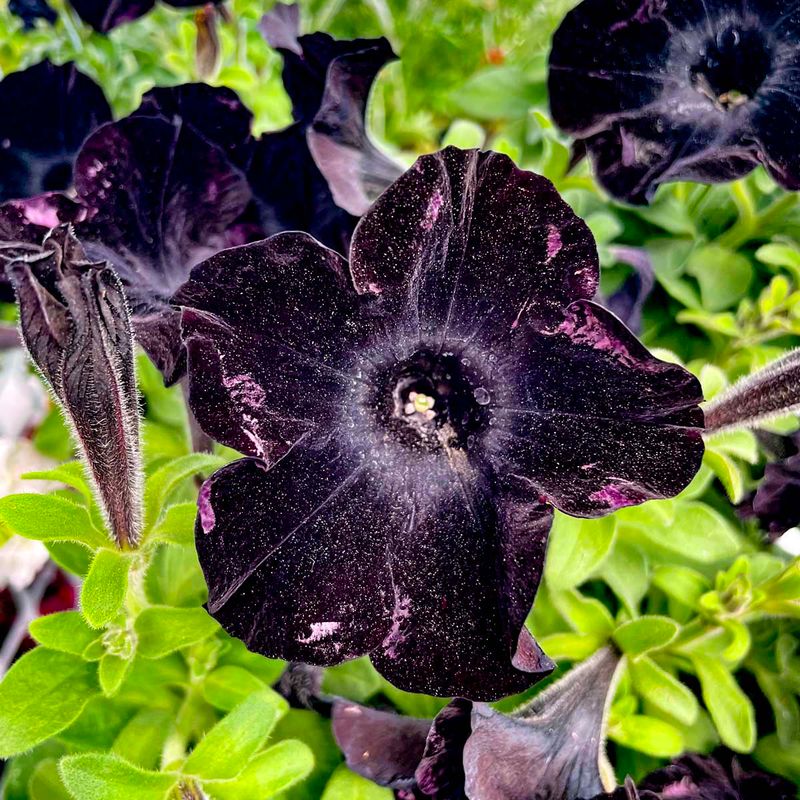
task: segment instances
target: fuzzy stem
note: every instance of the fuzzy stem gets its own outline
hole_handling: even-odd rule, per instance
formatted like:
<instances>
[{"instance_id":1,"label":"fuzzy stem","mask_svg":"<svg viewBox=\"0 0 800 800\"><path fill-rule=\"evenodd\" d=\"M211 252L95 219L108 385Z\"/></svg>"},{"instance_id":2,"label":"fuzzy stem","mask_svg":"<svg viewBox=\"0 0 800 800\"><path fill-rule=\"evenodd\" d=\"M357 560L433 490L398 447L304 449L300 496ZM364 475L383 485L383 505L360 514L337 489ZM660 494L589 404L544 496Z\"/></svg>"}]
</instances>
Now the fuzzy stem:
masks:
<instances>
[{"instance_id":1,"label":"fuzzy stem","mask_svg":"<svg viewBox=\"0 0 800 800\"><path fill-rule=\"evenodd\" d=\"M705 427L708 434L739 428L751 428L763 422L795 412L800 409L800 349L796 349L753 374L744 378L723 392L707 405L705 411Z\"/></svg>"}]
</instances>

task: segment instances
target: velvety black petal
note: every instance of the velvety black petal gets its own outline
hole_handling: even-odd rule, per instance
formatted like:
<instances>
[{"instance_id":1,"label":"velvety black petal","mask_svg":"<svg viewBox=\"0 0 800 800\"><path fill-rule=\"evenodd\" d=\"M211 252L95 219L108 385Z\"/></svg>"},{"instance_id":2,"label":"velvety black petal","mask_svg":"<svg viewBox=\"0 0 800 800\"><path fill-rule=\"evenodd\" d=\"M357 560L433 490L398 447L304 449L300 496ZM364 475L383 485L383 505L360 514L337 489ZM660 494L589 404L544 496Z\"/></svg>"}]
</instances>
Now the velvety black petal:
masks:
<instances>
[{"instance_id":1,"label":"velvety black petal","mask_svg":"<svg viewBox=\"0 0 800 800\"><path fill-rule=\"evenodd\" d=\"M396 57L385 39L379 39L373 47L340 56L333 60L328 69L324 92L319 109L308 132L308 144L317 165L327 181L337 205L356 216L363 215L381 192L385 190L403 171L401 167L381 152L370 140L366 130L366 108L370 90L379 70L389 61Z\"/></svg>"},{"instance_id":2,"label":"velvety black petal","mask_svg":"<svg viewBox=\"0 0 800 800\"><path fill-rule=\"evenodd\" d=\"M377 669L391 682L408 691L491 700L523 690L553 669L553 665L524 627L524 620L532 604L541 575L552 514L550 509L519 495L514 487L487 486L480 476L451 475L449 485L431 469L432 498L424 498L418 490L401 536L397 536L389 554L395 595L391 630L371 657Z\"/></svg>"},{"instance_id":3,"label":"velvety black petal","mask_svg":"<svg viewBox=\"0 0 800 800\"><path fill-rule=\"evenodd\" d=\"M596 167L599 181L615 196L636 203L648 202L659 184L671 180L718 182L741 177L762 162L785 188L796 189L800 186L800 158L791 143L800 130L794 86L800 54L798 43L799 20L779 3L763 2L745 5L729 0L711 3L700 0L585 0L567 15L554 37L550 61L549 91L553 118L561 128L582 140Z\"/></svg>"},{"instance_id":4,"label":"velvety black petal","mask_svg":"<svg viewBox=\"0 0 800 800\"><path fill-rule=\"evenodd\" d=\"M9 0L8 8L10 12L23 20L25 29L34 29L37 20L41 19L52 24L56 21L57 17L56 13L45 0Z\"/></svg>"},{"instance_id":5,"label":"velvety black petal","mask_svg":"<svg viewBox=\"0 0 800 800\"><path fill-rule=\"evenodd\" d=\"M673 800L760 800L765 797L774 800L794 800L797 796L797 787L785 779L772 774L754 771L744 771L735 759L725 758L723 763L711 757L689 753L662 769L648 775L639 785L639 789L655 792L656 797Z\"/></svg>"},{"instance_id":6,"label":"velvety black petal","mask_svg":"<svg viewBox=\"0 0 800 800\"><path fill-rule=\"evenodd\" d=\"M133 354L133 339L125 296L118 276L104 263L90 263L67 225L55 229L45 241L40 255L12 262L6 269L18 296L22 335L30 354L67 414L99 494L111 531L120 547L135 545L141 526L141 473L138 432L138 407Z\"/></svg>"},{"instance_id":7,"label":"velvety black petal","mask_svg":"<svg viewBox=\"0 0 800 800\"><path fill-rule=\"evenodd\" d=\"M284 233L267 240L222 252L195 269L189 282L175 295L174 303L187 307L183 314L183 331L189 356L190 403L203 429L214 438L244 453L269 460L283 452L305 432L326 431L345 423L349 393L361 378L350 370L359 352L370 344L370 327L357 324L361 304L346 275L346 263L334 252L322 247L306 234Z\"/></svg>"},{"instance_id":8,"label":"velvety black petal","mask_svg":"<svg viewBox=\"0 0 800 800\"><path fill-rule=\"evenodd\" d=\"M585 223L576 216L547 179L518 169L506 155L450 148L422 158L380 197L370 213L361 221L354 236L350 264L358 290L364 292L402 292L407 299L404 314L423 339L479 342L484 346L507 337L520 325L548 326L560 317L561 310L572 300L591 297L596 290L599 270L595 243Z\"/></svg>"},{"instance_id":9,"label":"velvety black petal","mask_svg":"<svg viewBox=\"0 0 800 800\"><path fill-rule=\"evenodd\" d=\"M70 63L58 66L45 61L23 71L9 74L0 83L0 106L3 110L0 120L0 200L28 197L49 191L65 189L72 183L73 163L76 153L87 136L100 125L111 119L111 112L99 86Z\"/></svg>"},{"instance_id":10,"label":"velvety black petal","mask_svg":"<svg viewBox=\"0 0 800 800\"><path fill-rule=\"evenodd\" d=\"M248 176L253 194L259 222L267 236L284 231L300 230L308 232L325 245L343 254L347 253L351 235L357 220L335 203L328 183L315 162L308 147L306 123L295 123L284 130L265 134L256 142Z\"/></svg>"},{"instance_id":11,"label":"velvety black petal","mask_svg":"<svg viewBox=\"0 0 800 800\"><path fill-rule=\"evenodd\" d=\"M341 56L377 49L382 53L385 61L393 56L391 49L386 39L368 39L338 40L325 33L299 34L299 7L278 4L262 18L260 29L271 46L279 50L284 60L283 79L286 90L292 101L295 120L310 124L320 108L325 90L328 71L333 61Z\"/></svg>"},{"instance_id":12,"label":"velvety black petal","mask_svg":"<svg viewBox=\"0 0 800 800\"><path fill-rule=\"evenodd\" d=\"M173 292L188 279L192 266L231 244L234 223L251 198L245 177L231 165L223 152L180 121L139 116L102 126L83 146L76 163L76 186L80 200L90 209L91 218L80 226L79 233L91 258L109 260L121 276L127 292L140 341L169 381L180 376L181 345L168 301Z\"/></svg>"},{"instance_id":13,"label":"velvety black petal","mask_svg":"<svg viewBox=\"0 0 800 800\"><path fill-rule=\"evenodd\" d=\"M466 797L464 790L465 778L463 756L464 747L471 733L472 727L471 721L473 705L470 701L460 698L456 698L440 711L434 720L426 741L424 753L416 772L417 783L421 791L435 800L461 800Z\"/></svg>"},{"instance_id":14,"label":"velvety black petal","mask_svg":"<svg viewBox=\"0 0 800 800\"><path fill-rule=\"evenodd\" d=\"M466 797L487 800L508 800L512 798L541 798L545 800L591 797L604 789L604 781L613 783L613 772L604 757L605 720L613 695L614 679L618 669L619 657L608 648L570 671L566 676L513 715L506 716L482 704L474 705L471 718L471 733L463 748Z\"/></svg>"},{"instance_id":15,"label":"velvety black petal","mask_svg":"<svg viewBox=\"0 0 800 800\"><path fill-rule=\"evenodd\" d=\"M408 788L414 785L414 775L422 757L432 721L403 716L392 712L380 711L337 698L333 704L332 721L333 733L350 769L379 785L395 788Z\"/></svg>"},{"instance_id":16,"label":"velvety black petal","mask_svg":"<svg viewBox=\"0 0 800 800\"><path fill-rule=\"evenodd\" d=\"M704 449L701 433L704 417L699 407L702 397L699 382L682 367L656 360L615 317L593 303L578 301L569 307L560 326L552 333L531 332L519 341L515 350L498 363L492 422L485 445L499 474L513 473L529 484L529 489L567 513L578 516L597 516L653 498L674 496L686 486L699 468Z\"/></svg>"},{"instance_id":17,"label":"velvety black petal","mask_svg":"<svg viewBox=\"0 0 800 800\"><path fill-rule=\"evenodd\" d=\"M391 532L401 527L406 509L380 487L382 482L355 453L345 451L329 440L316 444L307 436L269 469L259 460L241 460L217 472L202 488L199 503L200 511L196 530L197 550L209 588L208 608L229 633L244 640L250 649L266 655L314 664L330 665L364 654L381 644L391 626L392 579L386 555Z\"/></svg>"},{"instance_id":18,"label":"velvety black petal","mask_svg":"<svg viewBox=\"0 0 800 800\"><path fill-rule=\"evenodd\" d=\"M252 157L254 142L251 131L253 115L234 91L226 87L216 87L201 83L191 83L170 87L156 87L145 93L140 106L133 115L162 117L174 123L184 122L210 142L223 150L231 162L242 170L246 170Z\"/></svg>"},{"instance_id":19,"label":"velvety black petal","mask_svg":"<svg viewBox=\"0 0 800 800\"><path fill-rule=\"evenodd\" d=\"M155 4L155 0L68 0L83 21L101 33L106 33L117 26L134 20L142 16L152 9Z\"/></svg>"}]
</instances>

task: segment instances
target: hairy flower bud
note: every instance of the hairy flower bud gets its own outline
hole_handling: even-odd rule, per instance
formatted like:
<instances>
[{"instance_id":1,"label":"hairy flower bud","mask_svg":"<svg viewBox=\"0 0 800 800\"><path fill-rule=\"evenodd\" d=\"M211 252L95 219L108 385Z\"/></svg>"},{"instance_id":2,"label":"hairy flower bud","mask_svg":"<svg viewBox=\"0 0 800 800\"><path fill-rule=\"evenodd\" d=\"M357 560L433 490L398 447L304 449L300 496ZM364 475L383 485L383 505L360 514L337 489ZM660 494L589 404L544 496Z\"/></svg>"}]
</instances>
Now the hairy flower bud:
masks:
<instances>
[{"instance_id":1,"label":"hairy flower bud","mask_svg":"<svg viewBox=\"0 0 800 800\"><path fill-rule=\"evenodd\" d=\"M749 428L766 421L798 411L800 407L800 349L796 349L751 375L741 380L715 398L705 409L705 425L707 433L736 428Z\"/></svg>"},{"instance_id":2,"label":"hairy flower bud","mask_svg":"<svg viewBox=\"0 0 800 800\"><path fill-rule=\"evenodd\" d=\"M135 547L141 530L142 502L138 414L131 323L119 276L104 262L90 263L69 225L55 228L45 239L39 253L12 261L5 267L18 297L22 335L31 357L50 386L72 428L111 531L119 547Z\"/></svg>"}]
</instances>

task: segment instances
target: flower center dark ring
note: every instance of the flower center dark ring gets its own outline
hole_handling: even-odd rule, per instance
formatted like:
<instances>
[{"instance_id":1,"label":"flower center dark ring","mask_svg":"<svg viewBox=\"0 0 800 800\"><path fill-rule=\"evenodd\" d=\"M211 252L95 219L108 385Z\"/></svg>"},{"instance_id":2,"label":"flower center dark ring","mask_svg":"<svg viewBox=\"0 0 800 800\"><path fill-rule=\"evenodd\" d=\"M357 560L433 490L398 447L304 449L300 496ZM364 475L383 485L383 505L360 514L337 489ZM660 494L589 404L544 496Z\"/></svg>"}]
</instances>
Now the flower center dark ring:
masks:
<instances>
[{"instance_id":1,"label":"flower center dark ring","mask_svg":"<svg viewBox=\"0 0 800 800\"><path fill-rule=\"evenodd\" d=\"M708 97L720 108L727 111L742 105L755 96L767 78L772 66L772 54L768 43L761 32L751 29L746 30L730 25L705 46L698 62L691 68L692 81L696 89Z\"/></svg>"}]
</instances>

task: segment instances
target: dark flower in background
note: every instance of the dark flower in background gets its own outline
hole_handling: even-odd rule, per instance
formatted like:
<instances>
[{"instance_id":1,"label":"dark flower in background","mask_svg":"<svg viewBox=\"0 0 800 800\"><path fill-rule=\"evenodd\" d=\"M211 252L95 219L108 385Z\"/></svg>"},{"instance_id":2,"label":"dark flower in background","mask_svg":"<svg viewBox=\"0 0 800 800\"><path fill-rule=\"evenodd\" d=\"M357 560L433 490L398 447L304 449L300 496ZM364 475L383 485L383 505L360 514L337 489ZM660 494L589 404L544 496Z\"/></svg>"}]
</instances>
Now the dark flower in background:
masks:
<instances>
[{"instance_id":1,"label":"dark flower in background","mask_svg":"<svg viewBox=\"0 0 800 800\"><path fill-rule=\"evenodd\" d=\"M800 433L785 437L758 431L757 435L770 460L765 469L764 475L757 489L739 508L739 513L746 518L755 518L772 539L776 539L791 528L800 525Z\"/></svg>"},{"instance_id":2,"label":"dark flower in background","mask_svg":"<svg viewBox=\"0 0 800 800\"><path fill-rule=\"evenodd\" d=\"M554 37L550 61L549 89L552 115L557 124L583 144L594 162L599 182L614 196L633 203L649 202L659 184L676 180L719 182L741 177L762 163L785 189L800 189L800 158L796 144L800 129L800 112L796 87L800 63L800 9L793 2L721 0L585 0L564 19Z\"/></svg>"},{"instance_id":3,"label":"dark flower in background","mask_svg":"<svg viewBox=\"0 0 800 800\"><path fill-rule=\"evenodd\" d=\"M386 39L337 40L322 32L299 36L299 11L297 7L279 4L262 19L261 28L269 44L280 52L284 60L283 81L292 102L295 122L283 130L264 134L258 141L249 175L262 226L267 234L288 230L303 230L339 252L346 253L357 216L363 214L371 202L402 171L371 144L366 133L365 110L370 89L380 69L396 57Z\"/></svg>"},{"instance_id":4,"label":"dark flower in background","mask_svg":"<svg viewBox=\"0 0 800 800\"><path fill-rule=\"evenodd\" d=\"M57 65L44 61L23 71L9 74L0 83L0 106L3 110L0 120L0 201L15 198L26 198L45 192L65 189L71 185L74 158L87 136L98 127L111 119L111 112L100 87L72 64Z\"/></svg>"},{"instance_id":5,"label":"dark flower in background","mask_svg":"<svg viewBox=\"0 0 800 800\"><path fill-rule=\"evenodd\" d=\"M47 2L46 0L9 0L8 8L11 13L22 19L23 23L25 29L29 30L34 28L37 20L41 19L51 24L55 22L57 18L57 14Z\"/></svg>"},{"instance_id":6,"label":"dark flower in background","mask_svg":"<svg viewBox=\"0 0 800 800\"><path fill-rule=\"evenodd\" d=\"M120 547L135 546L141 527L141 472L138 431L139 421L133 354L133 340L126 301L119 278L106 263L91 263L68 225L55 228L45 240L39 254L10 261L5 268L15 290L19 304L21 333L30 355L61 405L84 455L109 527Z\"/></svg>"},{"instance_id":7,"label":"dark flower in background","mask_svg":"<svg viewBox=\"0 0 800 800\"><path fill-rule=\"evenodd\" d=\"M540 800L575 800L592 797L614 784L613 771L604 754L606 715L613 696L620 661L616 653L607 648L568 672L563 678L508 716L487 706L460 699L453 700L433 721L416 720L337 699L333 702L333 732L350 768L374 782L397 789L414 789L417 796L436 800L536 798Z\"/></svg>"},{"instance_id":8,"label":"dark flower in background","mask_svg":"<svg viewBox=\"0 0 800 800\"><path fill-rule=\"evenodd\" d=\"M380 197L355 231L350 264L303 233L289 233L219 254L197 267L173 301L184 308L182 325L189 358L190 405L205 433L249 456L218 471L201 489L196 543L209 588L208 607L225 628L258 652L313 664L334 664L368 652L380 673L405 690L486 699L519 692L553 667L524 627L539 581L553 505L573 515L594 516L680 491L697 471L703 451L699 383L683 369L654 359L614 317L589 301L598 283L598 260L591 234L546 179L517 169L505 155L450 149L421 159Z\"/></svg>"},{"instance_id":9,"label":"dark flower in background","mask_svg":"<svg viewBox=\"0 0 800 800\"><path fill-rule=\"evenodd\" d=\"M740 766L736 759L726 758L718 760L714 758L695 754L689 754L681 757L671 764L648 775L635 787L630 779L624 788L617 789L614 793L599 795L593 800L797 800L797 787L785 779L775 775L758 771L747 771Z\"/></svg>"},{"instance_id":10,"label":"dark flower in background","mask_svg":"<svg viewBox=\"0 0 800 800\"><path fill-rule=\"evenodd\" d=\"M651 257L645 248L618 245L609 248L611 255L619 262L631 267L632 271L617 291L606 299L604 305L624 322L629 329L636 333L641 333L644 306L655 286L655 272Z\"/></svg>"},{"instance_id":11,"label":"dark flower in background","mask_svg":"<svg viewBox=\"0 0 800 800\"><path fill-rule=\"evenodd\" d=\"M70 4L76 11L83 21L99 32L106 33L118 26L135 20L143 16L151 10L156 4L156 0L69 0ZM201 6L210 0L162 0L168 5L181 8Z\"/></svg>"},{"instance_id":12,"label":"dark flower in background","mask_svg":"<svg viewBox=\"0 0 800 800\"><path fill-rule=\"evenodd\" d=\"M76 229L90 259L110 261L125 286L137 339L170 382L180 377L183 367L178 317L167 300L186 281L193 266L217 251L249 240L251 230L236 224L251 198L245 175L232 164L224 152L179 118L135 116L104 126L87 140L76 161L75 187L78 199L89 211L88 219Z\"/></svg>"}]
</instances>

